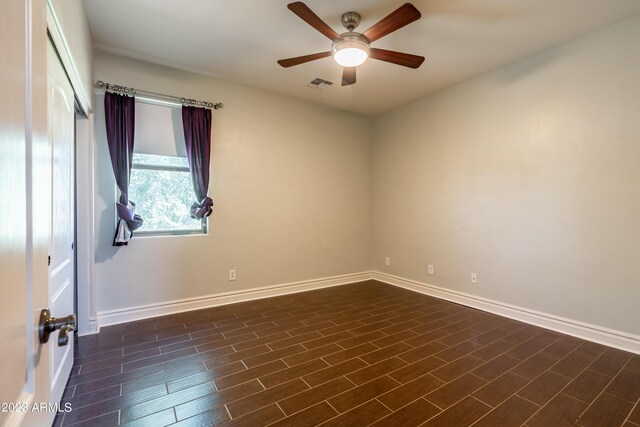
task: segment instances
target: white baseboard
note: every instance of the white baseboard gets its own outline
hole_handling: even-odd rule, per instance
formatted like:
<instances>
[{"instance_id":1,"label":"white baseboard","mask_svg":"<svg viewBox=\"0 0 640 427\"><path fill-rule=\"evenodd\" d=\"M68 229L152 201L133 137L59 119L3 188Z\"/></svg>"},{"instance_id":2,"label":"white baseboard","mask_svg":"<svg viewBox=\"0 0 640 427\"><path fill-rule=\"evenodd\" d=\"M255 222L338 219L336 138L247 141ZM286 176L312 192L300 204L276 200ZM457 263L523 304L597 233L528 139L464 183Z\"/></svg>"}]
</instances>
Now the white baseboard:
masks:
<instances>
[{"instance_id":1,"label":"white baseboard","mask_svg":"<svg viewBox=\"0 0 640 427\"><path fill-rule=\"evenodd\" d=\"M88 329L84 331L78 331L77 335L80 337L81 336L92 335L98 333L99 333L99 328L98 323L96 318L93 318L89 320L88 325Z\"/></svg>"},{"instance_id":2,"label":"white baseboard","mask_svg":"<svg viewBox=\"0 0 640 427\"><path fill-rule=\"evenodd\" d=\"M94 318L90 320L89 328L90 326L89 333L92 334L99 333L100 330L97 318Z\"/></svg>"},{"instance_id":3,"label":"white baseboard","mask_svg":"<svg viewBox=\"0 0 640 427\"><path fill-rule=\"evenodd\" d=\"M253 300L301 292L369 280L372 278L371 272L356 273L270 286L250 289L242 291L229 292L152 304L124 308L120 309L98 312L96 328L90 328L98 332L101 327L149 318L229 304Z\"/></svg>"},{"instance_id":4,"label":"white baseboard","mask_svg":"<svg viewBox=\"0 0 640 427\"><path fill-rule=\"evenodd\" d=\"M542 312L436 286L376 271L371 271L303 281L211 295L99 312L96 319L92 320L89 334L99 332L100 327L205 308L265 298L354 283L371 279L506 317L619 349L640 354L640 336L635 335Z\"/></svg>"},{"instance_id":5,"label":"white baseboard","mask_svg":"<svg viewBox=\"0 0 640 427\"><path fill-rule=\"evenodd\" d=\"M380 272L372 271L372 278L378 281L467 306L485 311L576 337L634 353L640 354L640 336L635 335L549 314L464 293L451 290Z\"/></svg>"}]
</instances>

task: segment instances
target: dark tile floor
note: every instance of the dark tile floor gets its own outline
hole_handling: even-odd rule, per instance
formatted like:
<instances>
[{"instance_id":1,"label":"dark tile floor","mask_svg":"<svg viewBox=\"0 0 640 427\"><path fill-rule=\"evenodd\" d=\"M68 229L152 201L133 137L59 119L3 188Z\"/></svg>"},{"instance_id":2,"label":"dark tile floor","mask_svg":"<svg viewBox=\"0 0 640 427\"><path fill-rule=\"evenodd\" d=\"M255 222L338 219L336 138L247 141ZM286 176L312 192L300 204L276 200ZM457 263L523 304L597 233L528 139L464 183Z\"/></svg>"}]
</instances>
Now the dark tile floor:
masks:
<instances>
[{"instance_id":1,"label":"dark tile floor","mask_svg":"<svg viewBox=\"0 0 640 427\"><path fill-rule=\"evenodd\" d=\"M213 308L103 328L100 334L78 339L75 365L62 401L72 403L73 411L56 419L56 425L125 426L203 426L217 424L248 426L274 425L381 426L574 426L640 426L640 360L639 356L373 281Z\"/></svg>"}]
</instances>

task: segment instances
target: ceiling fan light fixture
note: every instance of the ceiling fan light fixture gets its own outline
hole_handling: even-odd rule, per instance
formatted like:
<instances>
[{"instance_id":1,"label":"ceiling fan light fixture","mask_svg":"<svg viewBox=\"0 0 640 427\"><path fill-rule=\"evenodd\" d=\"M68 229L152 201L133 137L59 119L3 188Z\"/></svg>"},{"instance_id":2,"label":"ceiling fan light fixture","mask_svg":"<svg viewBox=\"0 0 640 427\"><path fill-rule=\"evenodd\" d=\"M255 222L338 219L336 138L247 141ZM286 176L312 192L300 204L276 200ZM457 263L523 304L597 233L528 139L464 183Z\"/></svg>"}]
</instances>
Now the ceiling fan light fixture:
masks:
<instances>
[{"instance_id":1,"label":"ceiling fan light fixture","mask_svg":"<svg viewBox=\"0 0 640 427\"><path fill-rule=\"evenodd\" d=\"M369 43L360 34L354 33L346 33L341 36L341 38L335 41L332 46L333 57L336 62L343 67L356 67L364 63L368 59L370 50Z\"/></svg>"}]
</instances>

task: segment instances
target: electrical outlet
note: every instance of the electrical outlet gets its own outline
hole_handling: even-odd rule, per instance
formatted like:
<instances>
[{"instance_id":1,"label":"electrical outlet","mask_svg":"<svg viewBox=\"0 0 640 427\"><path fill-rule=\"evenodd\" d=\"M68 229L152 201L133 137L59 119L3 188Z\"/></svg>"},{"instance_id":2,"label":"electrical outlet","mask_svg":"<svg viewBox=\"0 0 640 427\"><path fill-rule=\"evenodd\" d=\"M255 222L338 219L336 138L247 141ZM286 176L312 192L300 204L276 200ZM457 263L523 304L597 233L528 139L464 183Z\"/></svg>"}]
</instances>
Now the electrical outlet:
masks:
<instances>
[{"instance_id":1,"label":"electrical outlet","mask_svg":"<svg viewBox=\"0 0 640 427\"><path fill-rule=\"evenodd\" d=\"M476 284L478 283L477 273L471 273L471 283Z\"/></svg>"},{"instance_id":2,"label":"electrical outlet","mask_svg":"<svg viewBox=\"0 0 640 427\"><path fill-rule=\"evenodd\" d=\"M390 258L389 257L385 257L385 264L386 266L390 266L391 264Z\"/></svg>"},{"instance_id":3,"label":"electrical outlet","mask_svg":"<svg viewBox=\"0 0 640 427\"><path fill-rule=\"evenodd\" d=\"M434 275L434 266L432 265L428 265L428 274L430 275Z\"/></svg>"},{"instance_id":4,"label":"electrical outlet","mask_svg":"<svg viewBox=\"0 0 640 427\"><path fill-rule=\"evenodd\" d=\"M231 269L230 271L229 269L229 281L233 281L236 280L236 271L235 269Z\"/></svg>"}]
</instances>

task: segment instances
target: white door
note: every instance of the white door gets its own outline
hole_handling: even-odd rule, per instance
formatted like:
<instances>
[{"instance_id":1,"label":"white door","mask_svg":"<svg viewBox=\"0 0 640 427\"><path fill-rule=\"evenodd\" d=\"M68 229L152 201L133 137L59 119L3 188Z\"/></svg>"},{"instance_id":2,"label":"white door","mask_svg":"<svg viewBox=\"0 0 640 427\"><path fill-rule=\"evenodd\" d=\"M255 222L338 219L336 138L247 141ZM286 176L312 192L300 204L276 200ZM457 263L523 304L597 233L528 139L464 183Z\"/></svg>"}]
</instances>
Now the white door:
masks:
<instances>
[{"instance_id":1,"label":"white door","mask_svg":"<svg viewBox=\"0 0 640 427\"><path fill-rule=\"evenodd\" d=\"M0 426L42 427L50 425L55 415L50 403L58 403L73 361L73 346L57 347L57 331L45 345L38 341L38 320L42 308L49 306L57 317L71 313L73 305L73 253L70 246L73 238L74 220L73 154L74 134L73 92L57 59L46 39L46 8L44 0L3 0L0 4L0 40L4 41L0 81L3 87L0 93L0 197L4 202L0 215L0 280L2 292L0 303L0 403ZM48 138L48 127L53 131ZM47 265L51 254L51 267Z\"/></svg>"},{"instance_id":2,"label":"white door","mask_svg":"<svg viewBox=\"0 0 640 427\"><path fill-rule=\"evenodd\" d=\"M24 402L23 392L27 382L27 304L25 288L27 284L26 269L26 227L27 221L25 213L26 201L25 106L25 28L24 3L16 1L3 2L0 12L0 40L4 40L2 65L0 69L0 83L3 87L0 91L0 198L5 201L0 209L0 284L2 291L0 302L0 338L3 342L0 346L0 405L14 405ZM0 424L9 423L18 416L14 407L0 407Z\"/></svg>"},{"instance_id":3,"label":"white door","mask_svg":"<svg viewBox=\"0 0 640 427\"><path fill-rule=\"evenodd\" d=\"M48 93L48 131L51 148L52 166L52 186L51 227L49 278L49 307L52 317L63 317L73 313L74 309L75 276L74 255L75 216L74 193L74 129L75 123L74 100L74 91L50 42L47 54ZM50 402L59 402L70 374L73 363L73 335L69 336L68 344L63 346L58 345L58 330L51 335L49 356L50 370Z\"/></svg>"}]
</instances>

